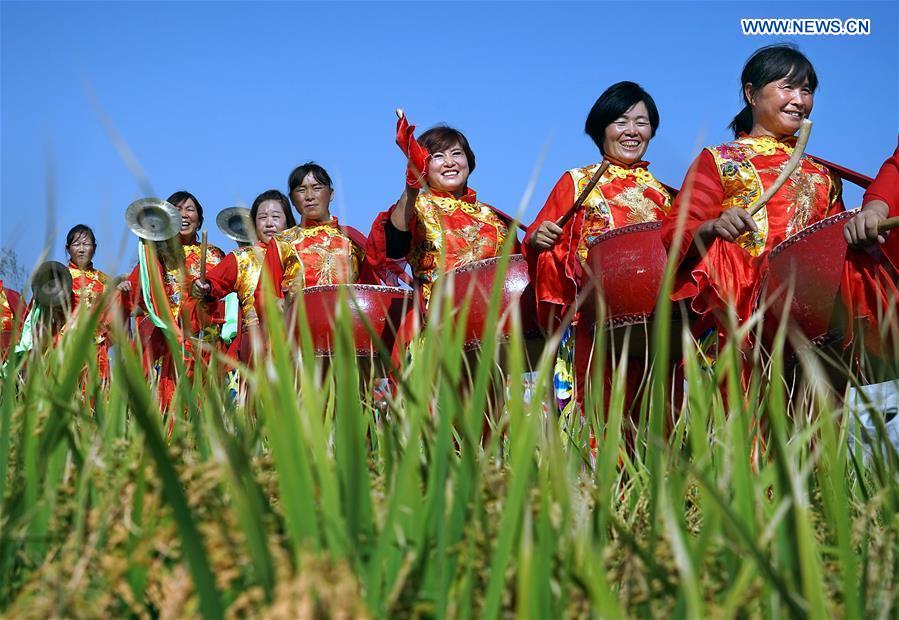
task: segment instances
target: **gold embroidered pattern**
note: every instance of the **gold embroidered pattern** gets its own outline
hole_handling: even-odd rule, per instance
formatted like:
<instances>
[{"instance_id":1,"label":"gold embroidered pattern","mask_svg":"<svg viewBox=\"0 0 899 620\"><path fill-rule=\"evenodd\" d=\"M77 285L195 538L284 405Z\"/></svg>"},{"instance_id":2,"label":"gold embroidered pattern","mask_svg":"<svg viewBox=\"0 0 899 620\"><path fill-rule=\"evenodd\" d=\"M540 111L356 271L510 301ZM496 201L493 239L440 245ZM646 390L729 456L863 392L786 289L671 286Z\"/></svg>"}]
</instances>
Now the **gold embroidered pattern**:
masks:
<instances>
[{"instance_id":1,"label":"gold embroidered pattern","mask_svg":"<svg viewBox=\"0 0 899 620\"><path fill-rule=\"evenodd\" d=\"M788 179L789 186L786 190L786 195L792 206L793 210L786 232L787 237L804 229L809 225L816 200L819 194L818 186L826 184L823 175L803 173L800 166Z\"/></svg>"},{"instance_id":2,"label":"gold embroidered pattern","mask_svg":"<svg viewBox=\"0 0 899 620\"><path fill-rule=\"evenodd\" d=\"M259 320L256 312L254 295L256 290L261 272L265 250L257 246L246 246L233 251L237 265L237 278L235 287L241 306L243 327L259 324Z\"/></svg>"},{"instance_id":3,"label":"gold embroidered pattern","mask_svg":"<svg viewBox=\"0 0 899 620\"><path fill-rule=\"evenodd\" d=\"M490 206L478 201L469 202L451 197L443 197L424 192L418 195L415 205L417 222L409 262L417 279L421 285L425 301L430 299L431 285L438 274L441 253L445 253L445 269L450 270L475 261L493 257L499 253L508 233L506 223L499 218Z\"/></svg>"},{"instance_id":4,"label":"gold embroidered pattern","mask_svg":"<svg viewBox=\"0 0 899 620\"><path fill-rule=\"evenodd\" d=\"M14 320L14 316L7 297L5 289L0 284L0 330L7 331L11 330L13 328Z\"/></svg>"},{"instance_id":5,"label":"gold embroidered pattern","mask_svg":"<svg viewBox=\"0 0 899 620\"><path fill-rule=\"evenodd\" d=\"M753 217L760 230L756 234L745 233L736 242L751 254L757 256L763 252L768 242L769 232L769 210L773 213L784 213L788 218L786 228L775 237L775 243L782 234L784 238L800 231L827 213L830 206L839 198L839 190L834 194L832 181L825 168L804 156L800 165L788 179L784 187ZM726 197L721 210L733 207L748 208L777 177L783 169L794 149L792 145L781 142L770 136L753 137L743 136L737 140L708 149L714 156ZM819 214L822 196L828 203L823 211ZM759 166L757 158L774 158Z\"/></svg>"},{"instance_id":6,"label":"gold embroidered pattern","mask_svg":"<svg viewBox=\"0 0 899 620\"><path fill-rule=\"evenodd\" d=\"M336 220L332 218L330 222L309 227L296 226L274 236L281 259L283 275L281 285L282 293L286 294L307 286L355 283L358 279L359 269L365 254L340 228Z\"/></svg>"},{"instance_id":7,"label":"gold embroidered pattern","mask_svg":"<svg viewBox=\"0 0 899 620\"><path fill-rule=\"evenodd\" d=\"M166 269L163 280L173 315L178 318L180 314L181 301L187 296L187 282L180 282L179 268ZM201 244L188 244L182 246L185 257L185 270L188 278L198 278L200 271ZM223 251L214 245L208 244L207 249L206 263L207 269L218 264L224 257Z\"/></svg>"},{"instance_id":8,"label":"gold embroidered pattern","mask_svg":"<svg viewBox=\"0 0 899 620\"><path fill-rule=\"evenodd\" d=\"M627 224L635 224L653 221L657 220L657 214L659 207L656 203L645 196L643 189L639 186L633 186L624 190L614 197L610 202L615 205L621 206L629 211L627 218Z\"/></svg>"},{"instance_id":9,"label":"gold embroidered pattern","mask_svg":"<svg viewBox=\"0 0 899 620\"><path fill-rule=\"evenodd\" d=\"M757 143L755 138L745 137L735 141L706 149L713 155L725 195L721 210L735 207L746 209L762 195L762 185L758 173L750 160L757 154L773 155L770 143L764 140ZM761 254L766 244L768 233L768 225L767 208L762 208L753 217L758 229L755 233L747 232L737 238L736 243L752 255L757 256Z\"/></svg>"},{"instance_id":10,"label":"gold embroidered pattern","mask_svg":"<svg viewBox=\"0 0 899 620\"><path fill-rule=\"evenodd\" d=\"M806 228L811 222L812 215L822 193L820 186L828 191L828 177L822 169L810 160L803 158L802 162L793 172L780 190L786 199L786 211L790 217L785 233L786 238ZM781 173L789 161L785 159L782 164L758 170L769 174L776 178Z\"/></svg>"},{"instance_id":11,"label":"gold embroidered pattern","mask_svg":"<svg viewBox=\"0 0 899 620\"><path fill-rule=\"evenodd\" d=\"M74 323L81 314L90 310L95 306L106 289L108 278L103 272L95 269L80 269L70 262L68 269L72 278L72 294L73 301L72 314L60 330L63 332ZM100 344L105 338L104 329L99 328L95 341Z\"/></svg>"},{"instance_id":12,"label":"gold embroidered pattern","mask_svg":"<svg viewBox=\"0 0 899 620\"><path fill-rule=\"evenodd\" d=\"M491 241L480 234L481 228L479 224L473 222L459 229L459 235L463 240L465 244L465 248L458 256L458 262L459 266L478 260L485 254L485 250L491 245Z\"/></svg>"},{"instance_id":13,"label":"gold embroidered pattern","mask_svg":"<svg viewBox=\"0 0 899 620\"><path fill-rule=\"evenodd\" d=\"M611 164L584 202L585 214L576 253L583 264L586 259L591 243L603 233L620 226L657 220L664 213L671 209L671 197L666 188L643 166L628 168ZM583 192L600 165L598 163L586 167L568 170L573 182L575 199ZM660 197L660 203L646 196L646 189L653 189ZM623 214L623 221L618 221Z\"/></svg>"}]
</instances>

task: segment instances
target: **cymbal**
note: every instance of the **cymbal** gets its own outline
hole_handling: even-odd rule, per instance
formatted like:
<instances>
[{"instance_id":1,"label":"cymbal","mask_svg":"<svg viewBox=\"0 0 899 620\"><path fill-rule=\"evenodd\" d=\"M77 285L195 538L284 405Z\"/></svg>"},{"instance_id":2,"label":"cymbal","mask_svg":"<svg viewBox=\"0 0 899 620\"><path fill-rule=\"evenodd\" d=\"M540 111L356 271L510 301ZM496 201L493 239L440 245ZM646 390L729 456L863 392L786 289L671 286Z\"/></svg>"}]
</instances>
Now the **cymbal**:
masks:
<instances>
[{"instance_id":1,"label":"cymbal","mask_svg":"<svg viewBox=\"0 0 899 620\"><path fill-rule=\"evenodd\" d=\"M166 201L158 198L143 198L131 203L126 210L125 219L128 226L138 237L148 241L165 241L174 237L179 233L181 225L181 217L178 209Z\"/></svg>"},{"instance_id":2,"label":"cymbal","mask_svg":"<svg viewBox=\"0 0 899 620\"><path fill-rule=\"evenodd\" d=\"M34 298L40 305L49 308L71 304L72 288L72 277L67 267L58 261L47 261L38 266L32 277L31 285Z\"/></svg>"},{"instance_id":3,"label":"cymbal","mask_svg":"<svg viewBox=\"0 0 899 620\"><path fill-rule=\"evenodd\" d=\"M250 209L242 207L231 207L223 210L216 216L216 222L220 230L229 238L239 243L252 243L251 235L256 232L250 219Z\"/></svg>"}]
</instances>

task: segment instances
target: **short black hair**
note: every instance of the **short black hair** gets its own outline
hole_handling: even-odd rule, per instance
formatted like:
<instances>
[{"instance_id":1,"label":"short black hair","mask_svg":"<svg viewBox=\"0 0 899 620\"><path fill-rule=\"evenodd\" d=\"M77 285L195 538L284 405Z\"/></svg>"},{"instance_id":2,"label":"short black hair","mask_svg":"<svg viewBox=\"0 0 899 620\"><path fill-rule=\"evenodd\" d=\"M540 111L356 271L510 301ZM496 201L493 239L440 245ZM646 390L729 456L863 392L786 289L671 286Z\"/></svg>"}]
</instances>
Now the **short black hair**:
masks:
<instances>
[{"instance_id":1,"label":"short black hair","mask_svg":"<svg viewBox=\"0 0 899 620\"><path fill-rule=\"evenodd\" d=\"M801 53L795 45L785 44L777 44L763 47L755 51L745 63L740 79L740 97L745 106L734 118L729 126L736 137L751 130L753 125L752 111L745 93L745 86L750 83L754 92L777 80L788 78L790 85L802 85L807 79L810 90L814 92L818 85L818 78L812 64L805 55Z\"/></svg>"},{"instance_id":2,"label":"short black hair","mask_svg":"<svg viewBox=\"0 0 899 620\"><path fill-rule=\"evenodd\" d=\"M97 246L95 235L93 231L89 226L82 224L77 224L69 230L66 239L66 247L69 247L77 236L82 233L87 234L95 247Z\"/></svg>"},{"instance_id":3,"label":"short black hair","mask_svg":"<svg viewBox=\"0 0 899 620\"><path fill-rule=\"evenodd\" d=\"M166 201L176 207L178 207L188 199L192 199L196 205L198 214L198 229L202 228L204 219L203 214L203 209L197 198L189 192L184 190L179 190L172 194Z\"/></svg>"},{"instance_id":4,"label":"short black hair","mask_svg":"<svg viewBox=\"0 0 899 620\"><path fill-rule=\"evenodd\" d=\"M254 201L250 210L250 218L255 227L255 219L261 203L271 200L276 201L280 203L285 217L286 227L289 228L296 226L296 222L288 199L283 193L276 189L270 189L260 194Z\"/></svg>"},{"instance_id":5,"label":"short black hair","mask_svg":"<svg viewBox=\"0 0 899 620\"><path fill-rule=\"evenodd\" d=\"M600 152L604 154L603 144L606 128L633 106L642 101L647 109L650 125L652 130L651 137L654 137L659 126L660 118L656 105L652 97L639 84L629 81L621 81L607 88L596 101L588 114L585 124L585 132L599 148Z\"/></svg>"},{"instance_id":6,"label":"short black hair","mask_svg":"<svg viewBox=\"0 0 899 620\"><path fill-rule=\"evenodd\" d=\"M459 144L466 156L469 169L469 174L475 170L476 164L476 160L475 155L465 135L460 131L446 125L438 125L422 133L419 137L418 142L431 154L445 151L457 143ZM422 171L425 175L428 171Z\"/></svg>"},{"instance_id":7,"label":"short black hair","mask_svg":"<svg viewBox=\"0 0 899 620\"><path fill-rule=\"evenodd\" d=\"M331 178L322 166L313 161L309 161L295 168L290 174L288 178L288 194L292 193L295 188L301 185L306 176L311 173L318 182L328 186L332 190L333 184Z\"/></svg>"}]
</instances>

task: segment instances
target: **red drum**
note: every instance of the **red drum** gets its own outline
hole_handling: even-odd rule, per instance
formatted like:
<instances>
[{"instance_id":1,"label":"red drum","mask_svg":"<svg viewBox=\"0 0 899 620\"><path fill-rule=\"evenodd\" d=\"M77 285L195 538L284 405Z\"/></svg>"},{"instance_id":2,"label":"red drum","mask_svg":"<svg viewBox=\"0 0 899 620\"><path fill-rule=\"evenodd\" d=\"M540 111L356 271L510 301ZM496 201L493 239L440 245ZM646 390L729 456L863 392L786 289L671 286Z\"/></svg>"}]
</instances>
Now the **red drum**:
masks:
<instances>
[{"instance_id":1,"label":"red drum","mask_svg":"<svg viewBox=\"0 0 899 620\"><path fill-rule=\"evenodd\" d=\"M661 239L660 221L625 226L611 230L598 237L590 246L585 267L589 277L596 286L606 305L606 324L613 328L648 322L653 312L662 283L667 257L667 253ZM589 295L583 306L584 317L591 321L596 315L596 295Z\"/></svg>"},{"instance_id":2,"label":"red drum","mask_svg":"<svg viewBox=\"0 0 899 620\"><path fill-rule=\"evenodd\" d=\"M346 303L345 309L349 311L352 322L356 353L357 357L378 357L378 350L365 324L364 317L388 352L392 349L397 330L408 309L412 307L412 291L395 287L355 284L351 285L329 285L309 287L303 290L303 299L316 356L331 356L335 348L333 331L336 312L341 303ZM288 317L296 317L295 309L291 307ZM294 330L298 339L299 331Z\"/></svg>"},{"instance_id":3,"label":"red drum","mask_svg":"<svg viewBox=\"0 0 899 620\"><path fill-rule=\"evenodd\" d=\"M470 303L465 332L464 346L467 351L480 347L488 318L490 299L495 283L497 266L501 259L497 257L473 262L453 270L449 273L453 277L454 297L460 307L464 303ZM530 284L526 259L520 254L514 254L510 256L504 279L499 314L501 323L498 333L500 342L509 342L512 326L510 315L513 308L517 308L520 314L524 340L542 340L543 337L536 318L536 298L533 288Z\"/></svg>"},{"instance_id":4,"label":"red drum","mask_svg":"<svg viewBox=\"0 0 899 620\"><path fill-rule=\"evenodd\" d=\"M791 322L798 326L813 343L820 346L840 338L839 320L835 315L843 271L848 247L843 237L843 224L854 216L855 212L842 212L815 223L777 245L770 253L765 298L770 305L768 312L769 335L773 335L775 326L779 324L790 289L793 293L789 311Z\"/></svg>"}]
</instances>

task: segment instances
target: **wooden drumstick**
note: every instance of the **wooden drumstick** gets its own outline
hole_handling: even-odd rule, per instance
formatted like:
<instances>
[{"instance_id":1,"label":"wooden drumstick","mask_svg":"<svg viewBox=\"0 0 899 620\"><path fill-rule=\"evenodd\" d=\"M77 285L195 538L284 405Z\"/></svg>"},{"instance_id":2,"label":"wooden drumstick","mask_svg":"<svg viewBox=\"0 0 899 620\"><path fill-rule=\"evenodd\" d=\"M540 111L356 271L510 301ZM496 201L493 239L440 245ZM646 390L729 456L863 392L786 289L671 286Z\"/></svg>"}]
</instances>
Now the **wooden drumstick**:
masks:
<instances>
[{"instance_id":1,"label":"wooden drumstick","mask_svg":"<svg viewBox=\"0 0 899 620\"><path fill-rule=\"evenodd\" d=\"M783 185L800 164L809 138L812 126L812 122L805 117L801 122L798 139L791 156L786 165L772 185L768 188L756 202L747 209L750 216L754 216L773 196Z\"/></svg>"},{"instance_id":2,"label":"wooden drumstick","mask_svg":"<svg viewBox=\"0 0 899 620\"><path fill-rule=\"evenodd\" d=\"M878 233L882 233L887 232L895 228L899 227L899 216L893 216L885 219L878 223L878 228L877 226Z\"/></svg>"},{"instance_id":3,"label":"wooden drumstick","mask_svg":"<svg viewBox=\"0 0 899 620\"><path fill-rule=\"evenodd\" d=\"M566 224L581 206L596 186L602 176L608 168L610 164L609 160L604 160L599 167L590 180L588 184L578 197L574 203L561 217L556 220L555 224L561 228Z\"/></svg>"},{"instance_id":4,"label":"wooden drumstick","mask_svg":"<svg viewBox=\"0 0 899 620\"><path fill-rule=\"evenodd\" d=\"M203 230L201 236L200 264L199 279L202 283L206 281L206 268L207 246L207 231Z\"/></svg>"}]
</instances>

